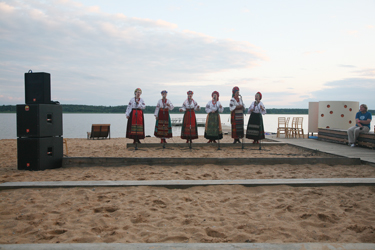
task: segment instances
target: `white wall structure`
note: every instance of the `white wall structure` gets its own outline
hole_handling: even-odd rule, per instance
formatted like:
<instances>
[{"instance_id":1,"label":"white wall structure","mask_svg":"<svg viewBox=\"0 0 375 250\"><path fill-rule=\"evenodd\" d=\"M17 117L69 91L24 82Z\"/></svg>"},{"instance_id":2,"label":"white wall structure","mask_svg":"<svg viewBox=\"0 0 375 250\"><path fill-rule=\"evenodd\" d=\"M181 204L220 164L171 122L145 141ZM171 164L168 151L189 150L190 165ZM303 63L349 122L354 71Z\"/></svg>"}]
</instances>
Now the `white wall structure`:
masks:
<instances>
[{"instance_id":1,"label":"white wall structure","mask_svg":"<svg viewBox=\"0 0 375 250\"><path fill-rule=\"evenodd\" d=\"M318 111L316 110L317 106L316 102L309 102L309 132L317 132L318 128L326 128L347 130L347 129L355 125L355 116L359 109L359 102L347 101L319 101L318 106ZM310 120L311 122L311 129L310 126ZM310 111L310 106L312 110Z\"/></svg>"}]
</instances>

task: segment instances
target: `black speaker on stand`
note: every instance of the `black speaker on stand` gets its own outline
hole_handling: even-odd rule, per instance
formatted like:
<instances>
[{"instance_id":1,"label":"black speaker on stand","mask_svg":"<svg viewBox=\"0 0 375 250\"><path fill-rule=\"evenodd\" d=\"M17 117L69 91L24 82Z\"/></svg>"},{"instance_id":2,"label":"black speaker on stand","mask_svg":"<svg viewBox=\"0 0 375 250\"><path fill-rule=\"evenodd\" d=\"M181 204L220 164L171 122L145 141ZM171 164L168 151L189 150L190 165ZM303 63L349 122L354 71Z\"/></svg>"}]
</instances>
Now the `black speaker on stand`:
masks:
<instances>
[{"instance_id":1,"label":"black speaker on stand","mask_svg":"<svg viewBox=\"0 0 375 250\"><path fill-rule=\"evenodd\" d=\"M51 102L50 74L42 72L33 73L30 69L29 73L25 73L25 104L21 104L17 105L17 150L18 170L42 170L62 167L63 150L62 115L62 107L56 102Z\"/></svg>"},{"instance_id":2,"label":"black speaker on stand","mask_svg":"<svg viewBox=\"0 0 375 250\"><path fill-rule=\"evenodd\" d=\"M51 88L50 86L51 78L49 73L41 72L37 72L33 73L31 70L27 73L25 73L25 103L28 104L50 104L51 102Z\"/></svg>"}]
</instances>

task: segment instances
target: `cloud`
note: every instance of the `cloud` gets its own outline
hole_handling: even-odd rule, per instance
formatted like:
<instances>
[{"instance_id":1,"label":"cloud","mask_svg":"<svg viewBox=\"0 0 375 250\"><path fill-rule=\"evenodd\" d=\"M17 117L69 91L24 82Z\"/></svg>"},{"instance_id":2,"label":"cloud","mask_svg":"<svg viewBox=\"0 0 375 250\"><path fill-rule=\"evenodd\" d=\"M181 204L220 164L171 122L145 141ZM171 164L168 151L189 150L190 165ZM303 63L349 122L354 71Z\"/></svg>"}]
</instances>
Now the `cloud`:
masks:
<instances>
[{"instance_id":1,"label":"cloud","mask_svg":"<svg viewBox=\"0 0 375 250\"><path fill-rule=\"evenodd\" d=\"M122 14L110 14L102 12L99 8L84 6L74 1L9 1L0 4L0 54L2 66L0 70L0 88L3 95L10 97L23 96L23 74L31 69L35 72L50 72L52 80L52 97L62 103L113 105L119 105L127 102L128 97L137 86L149 92L158 93L163 86L175 86L189 89L189 83L195 83L201 91L210 91L212 83L208 76L221 72L254 67L265 58L258 48L247 42L219 39L192 31L179 31L177 25L163 20L156 20L134 17L128 17ZM18 85L18 91L11 90L11 84ZM159 96L154 94L149 96L154 101Z\"/></svg>"},{"instance_id":2,"label":"cloud","mask_svg":"<svg viewBox=\"0 0 375 250\"><path fill-rule=\"evenodd\" d=\"M318 51L310 51L304 52L304 55L318 54L322 54L326 52L324 51L316 50Z\"/></svg>"},{"instance_id":3,"label":"cloud","mask_svg":"<svg viewBox=\"0 0 375 250\"><path fill-rule=\"evenodd\" d=\"M349 65L342 64L338 65L340 67L351 68L355 68L357 67L353 65Z\"/></svg>"},{"instance_id":4,"label":"cloud","mask_svg":"<svg viewBox=\"0 0 375 250\"><path fill-rule=\"evenodd\" d=\"M348 78L346 79L328 82L323 86L326 88L310 93L312 98L307 98L299 103L304 103L314 101L324 101L328 100L337 101L357 101L361 103L366 103L369 107L369 109L375 109L375 99L373 98L375 95L375 79L367 78Z\"/></svg>"},{"instance_id":5,"label":"cloud","mask_svg":"<svg viewBox=\"0 0 375 250\"><path fill-rule=\"evenodd\" d=\"M353 71L361 76L370 77L375 77L375 68L373 69L367 69L355 71Z\"/></svg>"},{"instance_id":6,"label":"cloud","mask_svg":"<svg viewBox=\"0 0 375 250\"><path fill-rule=\"evenodd\" d=\"M3 2L0 2L0 11L4 13L11 13L13 12L15 8L14 7L7 4Z\"/></svg>"},{"instance_id":7,"label":"cloud","mask_svg":"<svg viewBox=\"0 0 375 250\"><path fill-rule=\"evenodd\" d=\"M181 7L174 6L170 6L169 8L168 6L168 10L173 12L174 11L180 11L181 9Z\"/></svg>"},{"instance_id":8,"label":"cloud","mask_svg":"<svg viewBox=\"0 0 375 250\"><path fill-rule=\"evenodd\" d=\"M365 89L374 89L375 92L375 79L363 78L348 78L346 79L328 82L324 85L331 88L354 87L355 87L360 91L361 91ZM350 92L347 94L351 94Z\"/></svg>"},{"instance_id":9,"label":"cloud","mask_svg":"<svg viewBox=\"0 0 375 250\"><path fill-rule=\"evenodd\" d=\"M94 13L100 13L100 9L99 6L91 6L87 8L88 11Z\"/></svg>"},{"instance_id":10,"label":"cloud","mask_svg":"<svg viewBox=\"0 0 375 250\"><path fill-rule=\"evenodd\" d=\"M347 30L346 32L348 35L355 36L359 33L358 32L357 30Z\"/></svg>"}]
</instances>

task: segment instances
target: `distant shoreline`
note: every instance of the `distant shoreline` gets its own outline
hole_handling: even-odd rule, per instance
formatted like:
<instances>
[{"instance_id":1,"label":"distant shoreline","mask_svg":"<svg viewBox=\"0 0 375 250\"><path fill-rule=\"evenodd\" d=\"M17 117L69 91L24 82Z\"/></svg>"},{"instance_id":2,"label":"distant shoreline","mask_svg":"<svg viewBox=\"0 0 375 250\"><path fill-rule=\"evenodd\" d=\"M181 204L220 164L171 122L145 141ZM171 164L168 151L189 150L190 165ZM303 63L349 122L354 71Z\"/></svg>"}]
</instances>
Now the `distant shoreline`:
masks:
<instances>
[{"instance_id":1,"label":"distant shoreline","mask_svg":"<svg viewBox=\"0 0 375 250\"><path fill-rule=\"evenodd\" d=\"M84 105L80 105L62 104L63 112L68 114L71 113L83 113L87 114L91 113L104 114L121 114L126 112L127 105L115 106L104 106ZM308 109L290 108L272 108L267 110L267 114L292 114L290 115L297 114L308 114ZM2 105L0 108L0 113L16 113L16 105ZM155 110L155 106L146 106L146 109L144 111L145 114L152 114ZM176 106L173 111L169 112L172 114L176 114L179 113L179 107ZM197 114L206 114L204 107L203 106L200 111L196 111ZM225 107L223 114L230 114L229 107ZM375 115L375 110L368 110L373 115Z\"/></svg>"},{"instance_id":2,"label":"distant shoreline","mask_svg":"<svg viewBox=\"0 0 375 250\"><path fill-rule=\"evenodd\" d=\"M105 113L112 114L120 114L126 112L127 105L115 106L104 106L82 105L70 105L62 104L63 113L96 113L107 114ZM267 109L267 114L308 114L308 109L287 108L283 108L275 109L277 108ZM16 113L16 105L2 105L0 108L0 113ZM153 114L155 110L156 106L146 106L144 113L147 114ZM173 114L182 113L179 110L180 106L177 106L169 113ZM200 111L196 111L197 114L206 114L205 109L203 106ZM224 107L224 111L223 114L230 114L229 107Z\"/></svg>"}]
</instances>

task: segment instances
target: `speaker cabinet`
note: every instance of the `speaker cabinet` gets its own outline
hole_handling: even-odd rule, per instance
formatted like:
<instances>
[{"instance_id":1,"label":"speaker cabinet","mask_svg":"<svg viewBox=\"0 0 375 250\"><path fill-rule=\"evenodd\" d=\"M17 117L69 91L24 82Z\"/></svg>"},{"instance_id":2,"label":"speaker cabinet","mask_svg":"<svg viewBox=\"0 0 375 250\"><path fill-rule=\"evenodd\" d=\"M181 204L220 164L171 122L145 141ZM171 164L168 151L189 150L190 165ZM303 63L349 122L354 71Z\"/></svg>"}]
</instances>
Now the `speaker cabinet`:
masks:
<instances>
[{"instance_id":1,"label":"speaker cabinet","mask_svg":"<svg viewBox=\"0 0 375 250\"><path fill-rule=\"evenodd\" d=\"M51 80L50 75L49 73L40 72L37 72L33 73L25 73L25 103L28 104L50 104L51 102L51 89L50 84Z\"/></svg>"},{"instance_id":2,"label":"speaker cabinet","mask_svg":"<svg viewBox=\"0 0 375 250\"><path fill-rule=\"evenodd\" d=\"M18 170L29 170L36 171L48 169L58 168L62 166L63 150L63 137L47 137L45 138L17 138L17 148Z\"/></svg>"},{"instance_id":3,"label":"speaker cabinet","mask_svg":"<svg viewBox=\"0 0 375 250\"><path fill-rule=\"evenodd\" d=\"M46 104L31 104L29 105L17 105L17 137L38 137L59 136L63 135L62 124L62 105Z\"/></svg>"}]
</instances>

